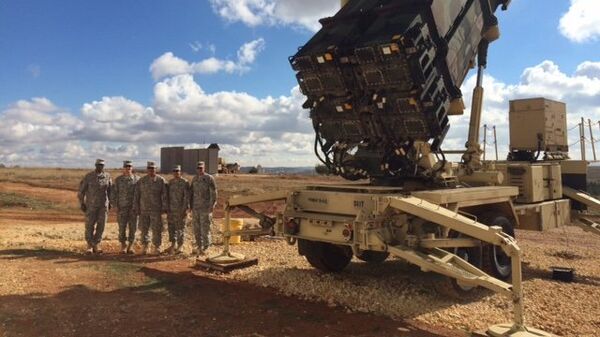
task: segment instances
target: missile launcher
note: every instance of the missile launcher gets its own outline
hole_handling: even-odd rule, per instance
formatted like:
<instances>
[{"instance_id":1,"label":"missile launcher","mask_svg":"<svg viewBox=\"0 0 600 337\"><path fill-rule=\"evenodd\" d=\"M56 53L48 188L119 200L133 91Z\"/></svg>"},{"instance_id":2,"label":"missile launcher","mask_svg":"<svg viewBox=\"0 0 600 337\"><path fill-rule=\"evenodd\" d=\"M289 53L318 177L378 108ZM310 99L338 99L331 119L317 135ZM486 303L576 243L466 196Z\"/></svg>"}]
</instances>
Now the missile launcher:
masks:
<instances>
[{"instance_id":1,"label":"missile launcher","mask_svg":"<svg viewBox=\"0 0 600 337\"><path fill-rule=\"evenodd\" d=\"M445 165L441 145L449 127L449 115L461 114L463 109L461 86L478 53L487 53L487 45L493 37L498 22L493 13L501 5L509 5L506 0L351 0L335 16L321 20L322 28L290 60L302 92L307 98L303 108L309 109L316 135L315 148L318 157L333 172L349 180L366 179L399 183L406 179L421 178L430 179L433 171ZM442 158L437 168L419 166L423 154L415 144L425 144L434 155Z\"/></svg>"}]
</instances>

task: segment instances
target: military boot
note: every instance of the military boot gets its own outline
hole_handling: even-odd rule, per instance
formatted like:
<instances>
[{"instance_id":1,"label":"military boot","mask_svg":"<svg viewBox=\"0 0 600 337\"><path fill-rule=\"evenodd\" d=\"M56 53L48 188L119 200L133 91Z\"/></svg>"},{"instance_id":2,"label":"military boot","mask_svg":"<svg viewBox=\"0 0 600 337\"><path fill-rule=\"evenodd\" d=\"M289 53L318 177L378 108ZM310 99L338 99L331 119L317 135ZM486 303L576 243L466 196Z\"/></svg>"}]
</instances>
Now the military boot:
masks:
<instances>
[{"instance_id":1,"label":"military boot","mask_svg":"<svg viewBox=\"0 0 600 337\"><path fill-rule=\"evenodd\" d=\"M100 254L104 251L101 248L100 243L96 243L98 244L93 245L93 252L97 254Z\"/></svg>"},{"instance_id":2,"label":"military boot","mask_svg":"<svg viewBox=\"0 0 600 337\"><path fill-rule=\"evenodd\" d=\"M129 244L127 246L126 253L129 254L134 254L134 250L133 247L134 243L133 242L129 242Z\"/></svg>"},{"instance_id":3,"label":"military boot","mask_svg":"<svg viewBox=\"0 0 600 337\"><path fill-rule=\"evenodd\" d=\"M183 244L178 244L176 249L175 250L175 254L182 254L183 252Z\"/></svg>"},{"instance_id":4,"label":"military boot","mask_svg":"<svg viewBox=\"0 0 600 337\"><path fill-rule=\"evenodd\" d=\"M175 243L171 243L169 247L163 252L164 254L173 255L175 251Z\"/></svg>"},{"instance_id":5,"label":"military boot","mask_svg":"<svg viewBox=\"0 0 600 337\"><path fill-rule=\"evenodd\" d=\"M90 243L89 245L88 243L87 248L85 252L88 256L89 255L93 253L93 247Z\"/></svg>"},{"instance_id":6,"label":"military boot","mask_svg":"<svg viewBox=\"0 0 600 337\"><path fill-rule=\"evenodd\" d=\"M123 254L126 254L127 252L127 244L124 242L121 243L121 248L120 252Z\"/></svg>"},{"instance_id":7,"label":"military boot","mask_svg":"<svg viewBox=\"0 0 600 337\"><path fill-rule=\"evenodd\" d=\"M142 247L141 255L146 255L148 252L148 244L143 244Z\"/></svg>"}]
</instances>

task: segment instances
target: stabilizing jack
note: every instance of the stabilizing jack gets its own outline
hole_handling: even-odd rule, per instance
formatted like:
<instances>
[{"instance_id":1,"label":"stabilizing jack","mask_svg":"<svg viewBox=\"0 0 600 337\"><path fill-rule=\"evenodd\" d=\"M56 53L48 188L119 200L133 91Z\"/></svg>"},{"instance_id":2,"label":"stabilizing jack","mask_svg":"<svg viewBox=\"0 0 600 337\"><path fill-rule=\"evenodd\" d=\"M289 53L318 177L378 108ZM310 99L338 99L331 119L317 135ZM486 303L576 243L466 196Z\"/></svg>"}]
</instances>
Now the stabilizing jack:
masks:
<instances>
[{"instance_id":1,"label":"stabilizing jack","mask_svg":"<svg viewBox=\"0 0 600 337\"><path fill-rule=\"evenodd\" d=\"M399 247L387 246L389 252L409 262L419 266L424 271L431 271L451 277L457 280L459 284L483 287L511 298L514 306L512 323L493 326L486 331L487 335L495 337L530 337L553 336L543 331L525 326L522 284L521 257L521 252L514 238L502 232L500 227L488 226L468 218L443 207L415 197L404 197L391 200L390 207L406 213L414 215L425 220L438 223L450 229L499 247L511 258L512 270L512 285L494 278L452 253L439 249L434 249L431 253L426 254L410 249Z\"/></svg>"},{"instance_id":2,"label":"stabilizing jack","mask_svg":"<svg viewBox=\"0 0 600 337\"><path fill-rule=\"evenodd\" d=\"M264 235L271 234L275 223L275 219L266 216L253 210L243 204L235 203L234 199L228 201L225 207L225 214L223 236L223 250L220 254L206 258L205 260L196 260L196 266L201 268L223 272L228 272L237 269L245 268L258 264L258 258L250 258L238 253L231 252L230 247L230 237L236 235ZM238 230L234 231L231 230L231 210L237 207L260 220L261 229ZM262 197L262 202L277 201L284 200L288 193L279 192Z\"/></svg>"}]
</instances>

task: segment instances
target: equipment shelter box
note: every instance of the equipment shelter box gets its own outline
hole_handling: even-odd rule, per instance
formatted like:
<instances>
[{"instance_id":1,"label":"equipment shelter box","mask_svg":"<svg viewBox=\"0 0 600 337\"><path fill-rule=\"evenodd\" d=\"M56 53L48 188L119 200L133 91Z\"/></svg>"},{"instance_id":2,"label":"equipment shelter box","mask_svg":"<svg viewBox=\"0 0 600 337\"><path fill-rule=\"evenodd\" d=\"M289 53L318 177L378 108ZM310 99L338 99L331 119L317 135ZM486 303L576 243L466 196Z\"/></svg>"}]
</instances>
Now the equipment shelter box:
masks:
<instances>
[{"instance_id":1,"label":"equipment shelter box","mask_svg":"<svg viewBox=\"0 0 600 337\"><path fill-rule=\"evenodd\" d=\"M561 199L563 195L562 186L562 177L559 163L548 163L510 162L505 164L497 164L497 169L503 173L505 177L505 184L512 186L517 186L519 189L519 194L515 200L519 203L534 203L549 200Z\"/></svg>"},{"instance_id":2,"label":"equipment shelter box","mask_svg":"<svg viewBox=\"0 0 600 337\"><path fill-rule=\"evenodd\" d=\"M568 152L568 144L566 114L566 107L565 103L550 100L543 98L536 98L532 99L523 99L510 101L509 121L510 125L510 145L511 151Z\"/></svg>"},{"instance_id":3,"label":"equipment shelter box","mask_svg":"<svg viewBox=\"0 0 600 337\"><path fill-rule=\"evenodd\" d=\"M543 231L554 228L565 226L570 224L571 211L570 208L570 201L567 199L562 199L533 204L515 205L515 211L519 219L519 229L526 230Z\"/></svg>"}]
</instances>

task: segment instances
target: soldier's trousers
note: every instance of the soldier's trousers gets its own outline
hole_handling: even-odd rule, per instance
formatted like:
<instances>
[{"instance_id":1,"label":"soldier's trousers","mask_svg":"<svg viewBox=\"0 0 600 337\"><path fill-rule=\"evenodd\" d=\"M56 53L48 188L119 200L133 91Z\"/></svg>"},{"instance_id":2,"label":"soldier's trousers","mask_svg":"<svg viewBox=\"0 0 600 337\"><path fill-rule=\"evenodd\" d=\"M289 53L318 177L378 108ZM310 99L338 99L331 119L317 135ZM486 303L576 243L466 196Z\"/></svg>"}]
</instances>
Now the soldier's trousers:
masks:
<instances>
[{"instance_id":1,"label":"soldier's trousers","mask_svg":"<svg viewBox=\"0 0 600 337\"><path fill-rule=\"evenodd\" d=\"M150 241L150 236L149 231L152 230L152 243L157 247L161 246L162 239L163 223L162 218L160 212L141 212L139 219L139 225L141 233L141 238L142 244L147 245Z\"/></svg>"},{"instance_id":2,"label":"soldier's trousers","mask_svg":"<svg viewBox=\"0 0 600 337\"><path fill-rule=\"evenodd\" d=\"M86 219L85 224L85 238L86 242L90 245L95 245L101 242L106 222L107 214L107 207L101 207L99 208L88 208L85 214Z\"/></svg>"},{"instance_id":3,"label":"soldier's trousers","mask_svg":"<svg viewBox=\"0 0 600 337\"><path fill-rule=\"evenodd\" d=\"M200 249L205 250L210 246L211 242L212 213L208 212L198 211L194 210L192 215L193 229L197 247Z\"/></svg>"},{"instance_id":4,"label":"soldier's trousers","mask_svg":"<svg viewBox=\"0 0 600 337\"><path fill-rule=\"evenodd\" d=\"M185 227L186 211L176 210L175 211L171 210L168 214L167 218L168 224L169 241L174 244L182 245L184 240L184 231Z\"/></svg>"},{"instance_id":5,"label":"soldier's trousers","mask_svg":"<svg viewBox=\"0 0 600 337\"><path fill-rule=\"evenodd\" d=\"M117 218L119 229L119 242L124 243L127 241L132 244L135 240L135 234L137 229L138 221L138 216L129 209L119 209L117 216Z\"/></svg>"}]
</instances>

